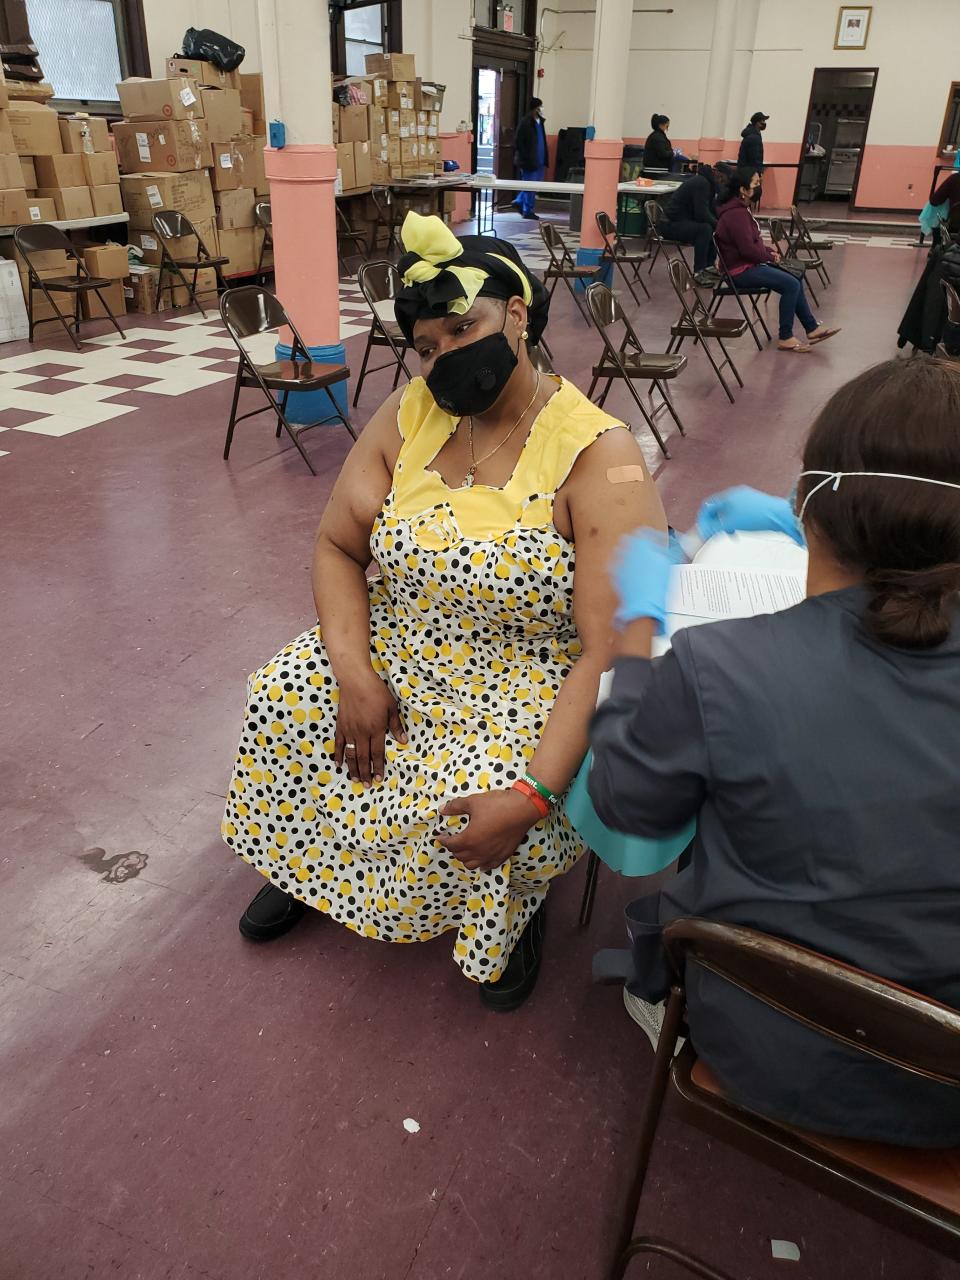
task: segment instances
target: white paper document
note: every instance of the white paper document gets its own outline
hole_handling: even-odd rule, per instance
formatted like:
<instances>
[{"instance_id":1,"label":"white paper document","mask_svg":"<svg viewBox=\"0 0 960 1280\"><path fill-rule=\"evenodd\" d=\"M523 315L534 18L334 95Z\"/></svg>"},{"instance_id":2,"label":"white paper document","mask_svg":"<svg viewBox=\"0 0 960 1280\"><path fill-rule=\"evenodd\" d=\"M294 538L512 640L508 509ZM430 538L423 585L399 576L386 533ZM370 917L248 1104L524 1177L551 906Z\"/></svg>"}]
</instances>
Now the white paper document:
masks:
<instances>
[{"instance_id":1,"label":"white paper document","mask_svg":"<svg viewBox=\"0 0 960 1280\"><path fill-rule=\"evenodd\" d=\"M801 602L805 597L805 574L799 570L761 570L738 568L725 569L692 565L678 566L673 572L667 602L667 610L672 631L695 623L747 617L787 609Z\"/></svg>"}]
</instances>

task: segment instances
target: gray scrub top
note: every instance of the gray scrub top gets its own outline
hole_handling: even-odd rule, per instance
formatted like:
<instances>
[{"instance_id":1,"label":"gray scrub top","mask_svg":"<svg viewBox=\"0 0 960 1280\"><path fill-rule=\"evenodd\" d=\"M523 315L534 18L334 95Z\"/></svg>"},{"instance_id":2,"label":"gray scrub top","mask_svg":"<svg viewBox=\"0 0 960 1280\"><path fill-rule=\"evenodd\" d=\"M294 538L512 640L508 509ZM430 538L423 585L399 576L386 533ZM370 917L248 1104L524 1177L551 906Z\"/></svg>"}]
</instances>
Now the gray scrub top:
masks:
<instances>
[{"instance_id":1,"label":"gray scrub top","mask_svg":"<svg viewBox=\"0 0 960 1280\"><path fill-rule=\"evenodd\" d=\"M596 712L591 735L594 759L588 788L600 818L615 829L655 838L697 817L697 832L689 861L659 894L633 903L627 911L633 946L633 990L649 999L660 999L670 983L658 937L662 925L675 917L700 916L746 925L824 952L960 1009L960 614L946 642L926 652L897 649L873 641L859 621L869 596L862 587L817 596L781 613L690 628L675 635L671 652L658 660L618 659L610 698ZM694 1046L733 1099L786 1122L830 1133L917 1146L960 1145L960 1091L925 1082L819 1036L699 969L688 983L689 1026Z\"/></svg>"}]
</instances>

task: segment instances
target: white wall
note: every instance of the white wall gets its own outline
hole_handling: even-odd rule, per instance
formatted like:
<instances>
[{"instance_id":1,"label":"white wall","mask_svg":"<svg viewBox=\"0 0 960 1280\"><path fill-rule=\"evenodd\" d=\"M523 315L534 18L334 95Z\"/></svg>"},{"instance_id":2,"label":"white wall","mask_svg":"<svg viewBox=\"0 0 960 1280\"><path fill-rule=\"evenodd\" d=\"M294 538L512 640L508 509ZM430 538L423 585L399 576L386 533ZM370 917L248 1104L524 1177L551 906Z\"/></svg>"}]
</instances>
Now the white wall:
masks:
<instances>
[{"instance_id":1,"label":"white wall","mask_svg":"<svg viewBox=\"0 0 960 1280\"><path fill-rule=\"evenodd\" d=\"M839 5L831 0L740 0L735 60L727 119L727 139L734 139L755 109L771 114L766 140L797 143L801 139L815 67L880 67L868 142L891 146L932 146L938 139L951 80L960 78L960 2L951 0L875 0L866 51L839 51L833 49ZM631 44L631 90L624 105L624 137L644 137L649 130L649 116L655 111L670 115L673 138L699 139L715 0L673 0L674 14L634 14ZM594 15L569 12L593 7L592 0L548 0L548 7L562 12L545 14L542 31L547 48L563 33L554 52L542 56L546 76L539 82L551 133L566 125L586 125Z\"/></svg>"},{"instance_id":2,"label":"white wall","mask_svg":"<svg viewBox=\"0 0 960 1280\"><path fill-rule=\"evenodd\" d=\"M143 4L152 75L164 76L166 58L181 51L184 32L190 27L211 29L232 38L245 48L246 54L241 70L255 73L261 69L256 0L144 0ZM302 0L286 0L293 5Z\"/></svg>"},{"instance_id":3,"label":"white wall","mask_svg":"<svg viewBox=\"0 0 960 1280\"><path fill-rule=\"evenodd\" d=\"M441 119L441 131L453 132L460 120L471 121L472 47L469 37L472 0L404 0L402 14L403 52L415 54L418 75L425 79L432 79L446 86Z\"/></svg>"},{"instance_id":4,"label":"white wall","mask_svg":"<svg viewBox=\"0 0 960 1280\"><path fill-rule=\"evenodd\" d=\"M709 58L715 0L675 0L673 14L633 13L629 89L624 106L623 133L625 137L645 137L650 129L650 116L655 112L670 115L672 137L699 138L705 80ZM594 22L593 14L579 14L570 11L592 8L591 0L552 0L546 8L562 10L561 14L544 13L543 30L545 48L555 44L555 51L542 57L545 74L539 83L551 134L563 127L590 124L587 119Z\"/></svg>"}]
</instances>

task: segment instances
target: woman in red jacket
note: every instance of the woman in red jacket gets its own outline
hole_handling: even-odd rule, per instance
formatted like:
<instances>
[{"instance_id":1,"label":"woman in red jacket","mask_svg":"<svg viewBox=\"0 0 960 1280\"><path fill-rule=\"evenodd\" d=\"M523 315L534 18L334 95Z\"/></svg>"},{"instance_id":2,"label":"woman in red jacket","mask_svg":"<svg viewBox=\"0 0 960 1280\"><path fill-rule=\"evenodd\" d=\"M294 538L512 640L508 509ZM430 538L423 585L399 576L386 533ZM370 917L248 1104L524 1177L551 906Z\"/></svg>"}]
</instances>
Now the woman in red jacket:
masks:
<instances>
[{"instance_id":1,"label":"woman in red jacket","mask_svg":"<svg viewBox=\"0 0 960 1280\"><path fill-rule=\"evenodd\" d=\"M763 241L758 224L750 211L749 202L760 181L758 170L751 167L738 167L732 177L727 199L717 210L718 220L715 235L723 261L738 287L768 288L780 296L778 350L807 354L813 345L834 336L840 329L822 326L811 312L801 280L778 266L780 255ZM807 336L807 342L801 342L793 336L794 318L799 318Z\"/></svg>"}]
</instances>

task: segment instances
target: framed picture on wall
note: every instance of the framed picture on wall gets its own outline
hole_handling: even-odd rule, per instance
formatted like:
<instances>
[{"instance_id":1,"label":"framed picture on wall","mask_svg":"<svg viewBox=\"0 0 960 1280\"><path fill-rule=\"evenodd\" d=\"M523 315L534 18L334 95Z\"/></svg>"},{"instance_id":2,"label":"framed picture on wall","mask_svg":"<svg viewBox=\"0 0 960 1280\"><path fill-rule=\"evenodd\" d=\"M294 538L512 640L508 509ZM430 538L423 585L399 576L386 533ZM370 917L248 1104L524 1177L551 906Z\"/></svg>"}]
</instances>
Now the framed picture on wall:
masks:
<instances>
[{"instance_id":1,"label":"framed picture on wall","mask_svg":"<svg viewBox=\"0 0 960 1280\"><path fill-rule=\"evenodd\" d=\"M872 6L840 6L839 11L834 49L866 49L868 34L872 10Z\"/></svg>"}]
</instances>

